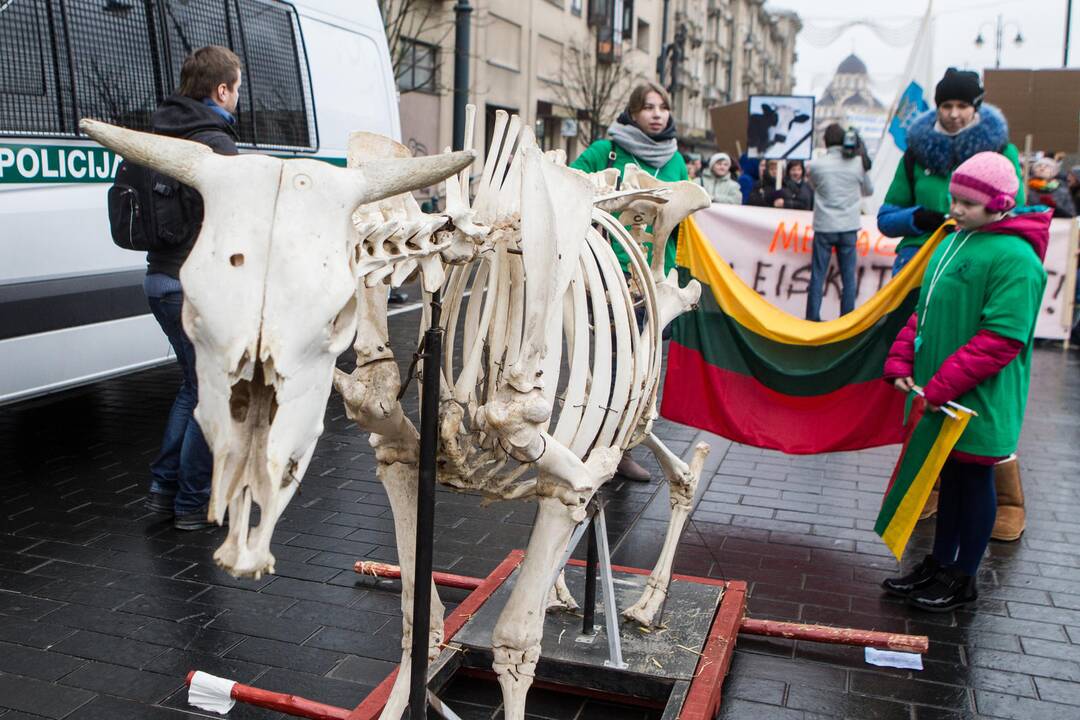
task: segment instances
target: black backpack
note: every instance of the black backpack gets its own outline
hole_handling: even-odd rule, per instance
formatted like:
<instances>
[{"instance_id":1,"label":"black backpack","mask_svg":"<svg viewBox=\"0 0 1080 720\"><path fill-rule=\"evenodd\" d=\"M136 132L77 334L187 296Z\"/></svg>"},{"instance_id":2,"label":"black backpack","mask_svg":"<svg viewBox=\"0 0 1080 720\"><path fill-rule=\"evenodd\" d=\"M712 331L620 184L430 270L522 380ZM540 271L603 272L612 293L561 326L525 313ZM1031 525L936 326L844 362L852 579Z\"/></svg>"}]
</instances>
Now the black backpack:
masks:
<instances>
[{"instance_id":1,"label":"black backpack","mask_svg":"<svg viewBox=\"0 0 1080 720\"><path fill-rule=\"evenodd\" d=\"M111 233L114 243L124 249L138 251L161 251L183 246L194 238L201 226L201 200L196 191L163 174L125 160L120 164L113 184L108 193L108 208Z\"/></svg>"}]
</instances>

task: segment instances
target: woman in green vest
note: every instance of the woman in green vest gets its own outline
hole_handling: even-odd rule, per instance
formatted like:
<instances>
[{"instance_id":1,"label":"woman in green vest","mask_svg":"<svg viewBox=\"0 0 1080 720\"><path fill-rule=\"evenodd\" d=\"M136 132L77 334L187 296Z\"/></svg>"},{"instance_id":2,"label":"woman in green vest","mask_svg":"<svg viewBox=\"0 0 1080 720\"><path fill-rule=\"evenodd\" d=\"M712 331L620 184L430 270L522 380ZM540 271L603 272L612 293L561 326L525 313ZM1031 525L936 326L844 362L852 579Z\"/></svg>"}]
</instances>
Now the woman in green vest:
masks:
<instances>
[{"instance_id":1,"label":"woman in green vest","mask_svg":"<svg viewBox=\"0 0 1080 720\"><path fill-rule=\"evenodd\" d=\"M935 89L935 108L916 116L907 129L907 147L878 213L878 227L884 236L901 238L896 251L893 273L898 273L936 229L943 223L950 208L949 182L955 168L978 153L988 151L1002 154L1012 163L1018 179L1022 178L1018 150L1010 141L1006 118L998 108L982 102L984 91L977 73L949 68ZM1021 184L1015 199L1018 206L1024 206L1024 190Z\"/></svg>"},{"instance_id":2,"label":"woman in green vest","mask_svg":"<svg viewBox=\"0 0 1080 720\"><path fill-rule=\"evenodd\" d=\"M600 172L612 167L622 172L626 165L632 163L660 180L670 182L690 179L683 156L677 152L676 128L671 112L671 102L668 93L660 86L651 82L645 82L635 87L631 93L625 109L608 129L609 139L595 140L570 166L587 173ZM623 456L616 474L630 480L648 483L651 474L632 458L629 452ZM664 262L665 274L675 266L676 246L676 233L672 233L666 245ZM624 268L630 260L616 244L613 248ZM646 243L650 263L652 254L651 244Z\"/></svg>"},{"instance_id":3,"label":"woman in green vest","mask_svg":"<svg viewBox=\"0 0 1080 720\"><path fill-rule=\"evenodd\" d=\"M647 82L636 86L630 95L625 109L608 129L609 139L595 140L570 166L588 173L600 172L608 168L614 168L622 172L626 164L632 163L660 180L670 182L690 179L684 159L677 151L676 128L671 112L671 104L668 92L655 83ZM665 273L675 266L676 245L674 233L665 248ZM614 249L624 265L627 261L619 247Z\"/></svg>"}]
</instances>

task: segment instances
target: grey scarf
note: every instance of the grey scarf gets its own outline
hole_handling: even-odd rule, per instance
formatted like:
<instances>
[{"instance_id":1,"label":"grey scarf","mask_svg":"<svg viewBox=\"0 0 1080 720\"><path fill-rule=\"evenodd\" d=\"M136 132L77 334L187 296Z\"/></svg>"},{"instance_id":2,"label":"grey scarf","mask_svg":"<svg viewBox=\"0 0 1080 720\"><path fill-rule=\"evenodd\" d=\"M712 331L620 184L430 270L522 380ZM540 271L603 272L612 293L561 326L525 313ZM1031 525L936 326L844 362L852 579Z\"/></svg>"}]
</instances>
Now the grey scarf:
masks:
<instances>
[{"instance_id":1,"label":"grey scarf","mask_svg":"<svg viewBox=\"0 0 1080 720\"><path fill-rule=\"evenodd\" d=\"M655 169L661 169L673 156L677 150L677 140L673 138L666 140L655 141L635 125L629 125L615 122L608 128L608 132L613 142L621 147L637 159Z\"/></svg>"}]
</instances>

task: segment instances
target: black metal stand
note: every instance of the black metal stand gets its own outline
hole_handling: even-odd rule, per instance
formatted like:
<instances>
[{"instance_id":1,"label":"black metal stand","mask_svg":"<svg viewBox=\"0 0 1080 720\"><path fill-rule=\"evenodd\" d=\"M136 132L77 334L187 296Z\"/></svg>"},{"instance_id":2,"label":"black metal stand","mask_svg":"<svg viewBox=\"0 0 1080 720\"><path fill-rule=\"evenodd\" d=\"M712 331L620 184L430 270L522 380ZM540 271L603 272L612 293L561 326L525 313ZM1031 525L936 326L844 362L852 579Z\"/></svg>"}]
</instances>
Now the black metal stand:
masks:
<instances>
[{"instance_id":1,"label":"black metal stand","mask_svg":"<svg viewBox=\"0 0 1080 720\"><path fill-rule=\"evenodd\" d=\"M422 391L420 422L419 475L417 502L416 535L410 686L410 720L418 720L427 717L427 682L433 554L434 502L438 445L438 419L443 341L443 330L439 325L441 317L441 293L437 291L432 296L430 306L430 325L424 336Z\"/></svg>"},{"instance_id":2,"label":"black metal stand","mask_svg":"<svg viewBox=\"0 0 1080 720\"><path fill-rule=\"evenodd\" d=\"M596 600L596 593L598 554L595 527L595 516L590 516L589 527L586 533L588 538L584 597L583 604L583 618L582 635L592 635L594 631Z\"/></svg>"}]
</instances>

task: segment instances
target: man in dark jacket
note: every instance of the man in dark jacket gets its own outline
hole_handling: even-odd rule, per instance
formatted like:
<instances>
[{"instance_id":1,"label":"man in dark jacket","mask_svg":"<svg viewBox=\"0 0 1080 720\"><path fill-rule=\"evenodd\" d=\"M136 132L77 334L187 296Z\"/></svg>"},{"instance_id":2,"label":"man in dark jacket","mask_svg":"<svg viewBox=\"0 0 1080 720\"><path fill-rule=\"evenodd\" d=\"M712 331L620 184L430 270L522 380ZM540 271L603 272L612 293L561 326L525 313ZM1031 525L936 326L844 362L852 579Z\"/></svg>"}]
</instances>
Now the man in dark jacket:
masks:
<instances>
[{"instance_id":1,"label":"man in dark jacket","mask_svg":"<svg viewBox=\"0 0 1080 720\"><path fill-rule=\"evenodd\" d=\"M207 517L213 465L212 455L192 412L198 403L194 348L184 331L181 319L183 295L178 273L191 250L202 221L202 199L194 189L182 185L181 195L191 231L187 242L172 248L147 253L148 271L143 283L151 310L168 338L183 373L182 383L168 418L159 454L151 466L152 480L147 507L155 511L174 513L174 527L181 530L195 530L212 526ZM202 143L223 155L237 155L236 111L241 83L241 60L231 51L221 46L207 46L196 51L183 62L179 91L165 100L151 116L152 132Z\"/></svg>"}]
</instances>

